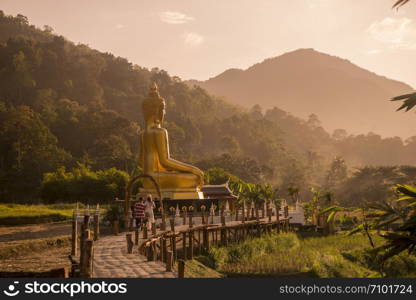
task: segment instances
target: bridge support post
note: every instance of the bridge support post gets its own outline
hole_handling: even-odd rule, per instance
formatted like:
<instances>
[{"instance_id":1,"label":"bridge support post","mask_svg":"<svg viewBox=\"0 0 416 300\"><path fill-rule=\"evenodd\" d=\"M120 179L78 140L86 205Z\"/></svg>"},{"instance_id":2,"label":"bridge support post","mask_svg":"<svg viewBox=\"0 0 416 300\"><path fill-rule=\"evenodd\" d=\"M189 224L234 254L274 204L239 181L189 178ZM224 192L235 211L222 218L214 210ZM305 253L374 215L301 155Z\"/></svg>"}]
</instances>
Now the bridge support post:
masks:
<instances>
[{"instance_id":1,"label":"bridge support post","mask_svg":"<svg viewBox=\"0 0 416 300\"><path fill-rule=\"evenodd\" d=\"M133 246L134 244L132 238L132 233L128 233L126 234L127 248L127 252L128 254L132 254L133 252Z\"/></svg>"},{"instance_id":2,"label":"bridge support post","mask_svg":"<svg viewBox=\"0 0 416 300\"><path fill-rule=\"evenodd\" d=\"M76 256L78 255L78 229L77 214L75 210L74 210L73 214L72 225L72 230L71 249L71 255Z\"/></svg>"},{"instance_id":3,"label":"bridge support post","mask_svg":"<svg viewBox=\"0 0 416 300\"><path fill-rule=\"evenodd\" d=\"M179 260L178 263L178 278L184 278L185 272L185 261L183 260Z\"/></svg>"}]
</instances>

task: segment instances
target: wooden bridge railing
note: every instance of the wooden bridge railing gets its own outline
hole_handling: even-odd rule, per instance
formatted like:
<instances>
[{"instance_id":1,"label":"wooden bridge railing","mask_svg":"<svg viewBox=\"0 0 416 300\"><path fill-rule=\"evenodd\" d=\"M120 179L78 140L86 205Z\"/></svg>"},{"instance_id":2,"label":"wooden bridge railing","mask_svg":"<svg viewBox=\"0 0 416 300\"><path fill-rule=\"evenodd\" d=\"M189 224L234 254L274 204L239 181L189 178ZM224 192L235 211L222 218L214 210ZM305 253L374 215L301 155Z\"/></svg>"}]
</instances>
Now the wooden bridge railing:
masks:
<instances>
[{"instance_id":1,"label":"wooden bridge railing","mask_svg":"<svg viewBox=\"0 0 416 300\"><path fill-rule=\"evenodd\" d=\"M100 212L98 204L92 218L92 225L91 222L91 218L89 206L84 212L83 220L80 227L78 218L80 214L78 207L74 210L72 222L71 254L68 257L72 265L70 273L71 277L81 277L90 278L93 274L93 263L94 241L99 240L100 231L99 227L100 217Z\"/></svg>"},{"instance_id":2,"label":"wooden bridge railing","mask_svg":"<svg viewBox=\"0 0 416 300\"><path fill-rule=\"evenodd\" d=\"M180 231L172 230L161 232L143 240L143 241L138 247L138 253L147 257L148 261L160 261L166 264L166 270L171 270L174 262L181 260L193 259L194 255L207 254L211 246L227 246L232 243L238 243L252 237L259 237L264 234L269 234L273 232L279 233L283 231L286 232L290 230L289 221L289 216L282 218L277 217L273 222L269 218L265 220L255 220L240 222L234 221L228 224L207 224L189 227ZM129 251L132 251L132 242L128 241Z\"/></svg>"}]
</instances>

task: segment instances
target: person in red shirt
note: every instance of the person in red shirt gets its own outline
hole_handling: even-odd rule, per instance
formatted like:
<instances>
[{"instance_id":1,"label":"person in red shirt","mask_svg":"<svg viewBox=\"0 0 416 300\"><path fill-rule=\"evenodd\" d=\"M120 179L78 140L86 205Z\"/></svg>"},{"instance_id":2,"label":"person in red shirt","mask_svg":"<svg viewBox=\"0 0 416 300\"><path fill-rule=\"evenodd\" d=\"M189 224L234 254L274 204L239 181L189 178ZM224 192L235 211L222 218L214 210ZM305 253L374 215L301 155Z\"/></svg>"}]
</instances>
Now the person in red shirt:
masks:
<instances>
[{"instance_id":1,"label":"person in red shirt","mask_svg":"<svg viewBox=\"0 0 416 300\"><path fill-rule=\"evenodd\" d=\"M134 204L133 217L135 218L136 222L136 226L137 228L141 228L145 223L145 204L143 198L139 198L139 200L138 202Z\"/></svg>"}]
</instances>

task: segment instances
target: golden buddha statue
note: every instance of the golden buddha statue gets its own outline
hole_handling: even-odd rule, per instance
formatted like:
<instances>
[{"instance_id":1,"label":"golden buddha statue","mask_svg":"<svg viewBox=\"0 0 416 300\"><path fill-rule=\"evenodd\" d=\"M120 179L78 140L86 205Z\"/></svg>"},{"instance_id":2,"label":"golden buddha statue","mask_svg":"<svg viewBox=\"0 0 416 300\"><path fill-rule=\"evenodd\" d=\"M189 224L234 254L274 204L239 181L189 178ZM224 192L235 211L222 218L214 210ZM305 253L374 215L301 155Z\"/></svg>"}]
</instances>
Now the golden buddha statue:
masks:
<instances>
[{"instance_id":1,"label":"golden buddha statue","mask_svg":"<svg viewBox=\"0 0 416 300\"><path fill-rule=\"evenodd\" d=\"M158 184L162 194L162 198L177 199L202 199L203 195L199 188L203 185L204 173L196 167L176 160L170 157L168 137L168 133L166 129L161 127L165 116L165 101L159 94L157 85L153 84L150 88L148 97L143 102L142 106L146 128L140 134L140 149L139 164L143 169L144 173L153 177ZM143 179L143 189L140 190L140 194L151 194L157 198L157 193L153 182L149 179Z\"/></svg>"}]
</instances>

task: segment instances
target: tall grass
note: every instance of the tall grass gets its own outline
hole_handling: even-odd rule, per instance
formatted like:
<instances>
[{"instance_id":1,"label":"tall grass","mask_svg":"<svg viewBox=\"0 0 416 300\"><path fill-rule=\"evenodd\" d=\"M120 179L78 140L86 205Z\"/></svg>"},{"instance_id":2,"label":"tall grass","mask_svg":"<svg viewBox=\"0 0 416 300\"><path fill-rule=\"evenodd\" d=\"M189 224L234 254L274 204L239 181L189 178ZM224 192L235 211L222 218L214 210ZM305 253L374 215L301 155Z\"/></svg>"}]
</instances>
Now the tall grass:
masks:
<instances>
[{"instance_id":1,"label":"tall grass","mask_svg":"<svg viewBox=\"0 0 416 300\"><path fill-rule=\"evenodd\" d=\"M337 235L322 237L311 237L301 238L292 232L287 234L273 235L248 240L242 243L225 248L212 248L209 254L209 262L211 266L231 277L237 276L310 277L347 277L416 276L416 260L415 256L401 255L381 268L377 261L377 257L371 254L366 237L358 235L354 236ZM376 238L377 242L382 242L381 238Z\"/></svg>"}]
</instances>

